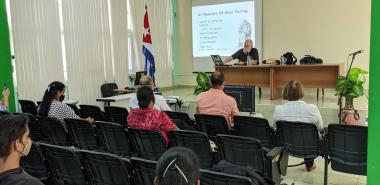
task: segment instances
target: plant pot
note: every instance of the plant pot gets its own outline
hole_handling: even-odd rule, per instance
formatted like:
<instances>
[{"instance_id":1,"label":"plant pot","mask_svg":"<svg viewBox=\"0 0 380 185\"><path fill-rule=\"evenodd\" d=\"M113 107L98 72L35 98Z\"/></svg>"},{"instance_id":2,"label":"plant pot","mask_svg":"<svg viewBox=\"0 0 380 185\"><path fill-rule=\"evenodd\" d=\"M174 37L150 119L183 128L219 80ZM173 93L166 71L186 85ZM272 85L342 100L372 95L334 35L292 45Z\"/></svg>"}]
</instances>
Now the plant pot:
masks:
<instances>
[{"instance_id":1,"label":"plant pot","mask_svg":"<svg viewBox=\"0 0 380 185\"><path fill-rule=\"evenodd\" d=\"M359 125L359 115L357 111L358 110L347 108L345 108L342 110L341 123L352 125Z\"/></svg>"}]
</instances>

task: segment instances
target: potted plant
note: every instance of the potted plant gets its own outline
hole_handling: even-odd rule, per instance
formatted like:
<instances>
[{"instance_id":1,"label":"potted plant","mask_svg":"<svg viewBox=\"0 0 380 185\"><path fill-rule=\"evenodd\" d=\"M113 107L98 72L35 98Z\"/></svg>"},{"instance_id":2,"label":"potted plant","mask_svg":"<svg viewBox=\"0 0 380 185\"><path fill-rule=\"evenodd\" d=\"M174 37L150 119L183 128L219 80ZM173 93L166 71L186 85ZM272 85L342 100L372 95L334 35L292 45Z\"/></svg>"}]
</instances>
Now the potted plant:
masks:
<instances>
[{"instance_id":1,"label":"potted plant","mask_svg":"<svg viewBox=\"0 0 380 185\"><path fill-rule=\"evenodd\" d=\"M209 83L210 77L204 72L199 72L196 78L197 84L196 88L194 90L194 94L197 95L201 93L202 92L208 91L210 88L210 81Z\"/></svg>"},{"instance_id":2,"label":"potted plant","mask_svg":"<svg viewBox=\"0 0 380 185\"><path fill-rule=\"evenodd\" d=\"M336 96L339 96L340 99L339 104L340 109L343 109L341 114L339 115L340 121L347 123L350 121L350 117L346 117L349 115L353 115L356 121L359 119L359 115L355 109L353 100L359 97L364 95L364 89L363 85L364 85L366 81L366 77L364 76L369 73L368 72L362 69L358 68L352 68L349 73L347 79L347 81L345 76L341 76L337 79L336 86ZM343 103L341 98L343 98L344 96L344 107L341 107ZM351 121L352 123L352 118Z\"/></svg>"}]
</instances>

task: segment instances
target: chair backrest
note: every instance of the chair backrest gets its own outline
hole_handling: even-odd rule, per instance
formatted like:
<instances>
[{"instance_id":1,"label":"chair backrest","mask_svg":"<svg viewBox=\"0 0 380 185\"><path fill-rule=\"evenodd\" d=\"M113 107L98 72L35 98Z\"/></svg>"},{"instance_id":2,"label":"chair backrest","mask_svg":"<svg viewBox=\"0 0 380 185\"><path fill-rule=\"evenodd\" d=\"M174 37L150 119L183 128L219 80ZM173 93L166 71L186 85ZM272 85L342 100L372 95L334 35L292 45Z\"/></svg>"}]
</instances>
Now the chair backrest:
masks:
<instances>
[{"instance_id":1,"label":"chair backrest","mask_svg":"<svg viewBox=\"0 0 380 185\"><path fill-rule=\"evenodd\" d=\"M145 71L138 71L140 72L136 72L135 75L135 83L134 81L135 84L133 85L140 85L140 78L145 75L147 75L147 72Z\"/></svg>"},{"instance_id":2,"label":"chair backrest","mask_svg":"<svg viewBox=\"0 0 380 185\"><path fill-rule=\"evenodd\" d=\"M218 115L197 114L196 114L194 115L195 117L196 123L200 125L201 130L211 137L215 137L218 134L228 134L228 126L225 117Z\"/></svg>"},{"instance_id":3,"label":"chair backrest","mask_svg":"<svg viewBox=\"0 0 380 185\"><path fill-rule=\"evenodd\" d=\"M75 146L79 147L78 148L90 150L94 150L98 148L97 140L95 130L90 124L87 120L81 119L69 118L64 119L68 129L69 136L71 136L74 142Z\"/></svg>"},{"instance_id":4,"label":"chair backrest","mask_svg":"<svg viewBox=\"0 0 380 185\"><path fill-rule=\"evenodd\" d=\"M34 177L35 177L41 180L47 180L50 175L46 166L46 162L44 157L37 143L32 143L32 146L28 155L29 156L22 157L20 161L20 163L24 170Z\"/></svg>"},{"instance_id":5,"label":"chair backrest","mask_svg":"<svg viewBox=\"0 0 380 185\"><path fill-rule=\"evenodd\" d=\"M268 148L273 147L272 136L272 131L271 127L270 127L267 119L263 118L244 116L235 116L233 117L234 123L234 128L236 132L236 135L246 137L254 138L260 140L260 141L262 145L263 146Z\"/></svg>"},{"instance_id":6,"label":"chair backrest","mask_svg":"<svg viewBox=\"0 0 380 185\"><path fill-rule=\"evenodd\" d=\"M47 144L45 143L39 143L39 146L46 157L52 172L54 171L58 178L64 182L64 184L68 184L72 185L77 184L86 184L87 182L86 176L81 163L78 154L80 153L73 148Z\"/></svg>"},{"instance_id":7,"label":"chair backrest","mask_svg":"<svg viewBox=\"0 0 380 185\"><path fill-rule=\"evenodd\" d=\"M157 162L155 161L133 157L130 159L136 174L135 178L139 185L152 185L154 184L155 172Z\"/></svg>"},{"instance_id":8,"label":"chair backrest","mask_svg":"<svg viewBox=\"0 0 380 185\"><path fill-rule=\"evenodd\" d=\"M111 106L108 106L104 107L105 112L110 119L112 119L109 121L123 125L129 125L127 124L128 110L126 108L120 107Z\"/></svg>"},{"instance_id":9,"label":"chair backrest","mask_svg":"<svg viewBox=\"0 0 380 185\"><path fill-rule=\"evenodd\" d=\"M68 106L74 110L75 114L81 117L81 113L79 108L74 104L67 104Z\"/></svg>"},{"instance_id":10,"label":"chair backrest","mask_svg":"<svg viewBox=\"0 0 380 185\"><path fill-rule=\"evenodd\" d=\"M101 89L102 97L109 97L114 95L113 91L114 89L118 89L118 87L116 83L106 83L102 85L101 84Z\"/></svg>"},{"instance_id":11,"label":"chair backrest","mask_svg":"<svg viewBox=\"0 0 380 185\"><path fill-rule=\"evenodd\" d=\"M229 162L235 164L245 166L249 166L264 173L265 171L265 156L260 141L256 139L244 137L227 135L217 135L217 143L221 159Z\"/></svg>"},{"instance_id":12,"label":"chair backrest","mask_svg":"<svg viewBox=\"0 0 380 185\"><path fill-rule=\"evenodd\" d=\"M206 134L201 132L189 131L180 130L176 131L169 131L168 135L171 141L171 145L176 146L180 146L188 148L194 151L198 156L200 164L200 168L205 169L207 169L213 167L213 163L212 152L210 146L209 140Z\"/></svg>"},{"instance_id":13,"label":"chair backrest","mask_svg":"<svg viewBox=\"0 0 380 185\"><path fill-rule=\"evenodd\" d=\"M360 175L367 175L367 154L368 132L368 127L362 126L358 126L338 124L330 124L328 127L328 154L331 161L331 168L336 171Z\"/></svg>"},{"instance_id":14,"label":"chair backrest","mask_svg":"<svg viewBox=\"0 0 380 185\"><path fill-rule=\"evenodd\" d=\"M248 177L234 175L223 173L206 170L201 169L200 172L201 173L200 180L202 185L255 185L252 180Z\"/></svg>"},{"instance_id":15,"label":"chair backrest","mask_svg":"<svg viewBox=\"0 0 380 185\"><path fill-rule=\"evenodd\" d=\"M11 114L8 112L0 111L0 116L5 115Z\"/></svg>"},{"instance_id":16,"label":"chair backrest","mask_svg":"<svg viewBox=\"0 0 380 185\"><path fill-rule=\"evenodd\" d=\"M290 155L295 157L302 158L314 158L322 154L322 149L321 142L319 138L319 133L315 124L309 123L295 122L279 121L276 123L277 127L277 132L279 136L279 141L280 145L284 147L285 150L289 152Z\"/></svg>"},{"instance_id":17,"label":"chair backrest","mask_svg":"<svg viewBox=\"0 0 380 185\"><path fill-rule=\"evenodd\" d=\"M121 160L121 157L113 154L82 150L80 152L83 160L85 168L88 172L92 183L90 184L103 185L127 185L131 184L130 181L130 177L129 173L128 168L132 168L131 167L130 163L126 162L125 160Z\"/></svg>"},{"instance_id":18,"label":"chair backrest","mask_svg":"<svg viewBox=\"0 0 380 185\"><path fill-rule=\"evenodd\" d=\"M187 122L190 121L191 121L191 120L188 114L183 112L167 111L164 112L168 115L169 118L174 119L179 119Z\"/></svg>"},{"instance_id":19,"label":"chair backrest","mask_svg":"<svg viewBox=\"0 0 380 185\"><path fill-rule=\"evenodd\" d=\"M94 118L97 121L106 121L105 117L103 113L99 107L94 105L78 105L80 106L81 116L85 118L90 117Z\"/></svg>"},{"instance_id":20,"label":"chair backrest","mask_svg":"<svg viewBox=\"0 0 380 185\"><path fill-rule=\"evenodd\" d=\"M42 125L40 121L33 115L28 113L13 113L16 115L20 115L27 116L29 119L28 128L29 126L30 134L30 138L34 141L39 141L43 139L42 132Z\"/></svg>"},{"instance_id":21,"label":"chair backrest","mask_svg":"<svg viewBox=\"0 0 380 185\"><path fill-rule=\"evenodd\" d=\"M125 127L119 124L113 123L96 121L96 128L98 136L104 147L105 147L106 151L119 155L124 156L130 156L131 152L130 142L128 133L129 132L125 131Z\"/></svg>"},{"instance_id":22,"label":"chair backrest","mask_svg":"<svg viewBox=\"0 0 380 185\"><path fill-rule=\"evenodd\" d=\"M166 143L162 136L161 136L160 132L156 131L143 129L129 128L128 130L135 149L138 154L142 157L146 159L152 160L156 160L157 161L162 154L166 151Z\"/></svg>"},{"instance_id":23,"label":"chair backrest","mask_svg":"<svg viewBox=\"0 0 380 185\"><path fill-rule=\"evenodd\" d=\"M21 110L23 113L27 113L31 114L35 116L37 115L37 108L36 104L32 101L28 100L19 100L19 102L21 106Z\"/></svg>"},{"instance_id":24,"label":"chair backrest","mask_svg":"<svg viewBox=\"0 0 380 185\"><path fill-rule=\"evenodd\" d=\"M60 120L57 119L52 117L46 117L38 116L38 119L41 121L42 125L42 129L45 136L46 134L46 140L56 145L68 146L72 144L71 140L69 139L66 130L65 132L65 128Z\"/></svg>"}]
</instances>

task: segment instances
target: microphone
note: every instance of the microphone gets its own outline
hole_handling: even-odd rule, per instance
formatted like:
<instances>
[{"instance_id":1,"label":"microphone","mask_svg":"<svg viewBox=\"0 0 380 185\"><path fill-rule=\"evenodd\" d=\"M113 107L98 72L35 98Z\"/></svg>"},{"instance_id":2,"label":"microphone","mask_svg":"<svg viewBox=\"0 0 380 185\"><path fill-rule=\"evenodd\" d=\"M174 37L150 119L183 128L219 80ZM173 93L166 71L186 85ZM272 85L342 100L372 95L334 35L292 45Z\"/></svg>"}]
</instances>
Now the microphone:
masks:
<instances>
[{"instance_id":1,"label":"microphone","mask_svg":"<svg viewBox=\"0 0 380 185\"><path fill-rule=\"evenodd\" d=\"M364 50L359 50L355 52L350 54L349 56L355 56L356 55L364 52Z\"/></svg>"}]
</instances>

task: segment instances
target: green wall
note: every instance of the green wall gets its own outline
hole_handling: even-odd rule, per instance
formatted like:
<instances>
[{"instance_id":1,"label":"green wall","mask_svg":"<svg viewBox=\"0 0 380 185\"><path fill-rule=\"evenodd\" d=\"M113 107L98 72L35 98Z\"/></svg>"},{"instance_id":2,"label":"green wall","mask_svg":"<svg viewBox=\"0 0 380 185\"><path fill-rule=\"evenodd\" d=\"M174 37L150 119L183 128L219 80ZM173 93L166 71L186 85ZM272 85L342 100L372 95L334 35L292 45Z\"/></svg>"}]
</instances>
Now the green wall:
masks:
<instances>
[{"instance_id":1,"label":"green wall","mask_svg":"<svg viewBox=\"0 0 380 185\"><path fill-rule=\"evenodd\" d=\"M368 154L368 166L367 185L375 185L380 184L380 176L379 178L380 170L380 143L380 113L379 115L380 108L380 48L380 0L372 0L372 7L371 30L371 39L370 62L370 69L369 100L369 123Z\"/></svg>"},{"instance_id":2,"label":"green wall","mask_svg":"<svg viewBox=\"0 0 380 185\"><path fill-rule=\"evenodd\" d=\"M9 99L10 103L10 111L14 112L16 110L15 107L14 87L13 82L12 73L11 56L10 45L9 32L7 19L6 6L5 0L0 0L0 90L2 93L3 86L5 82L9 88L11 92L11 95ZM0 92L0 96L2 99L2 95Z\"/></svg>"}]
</instances>

